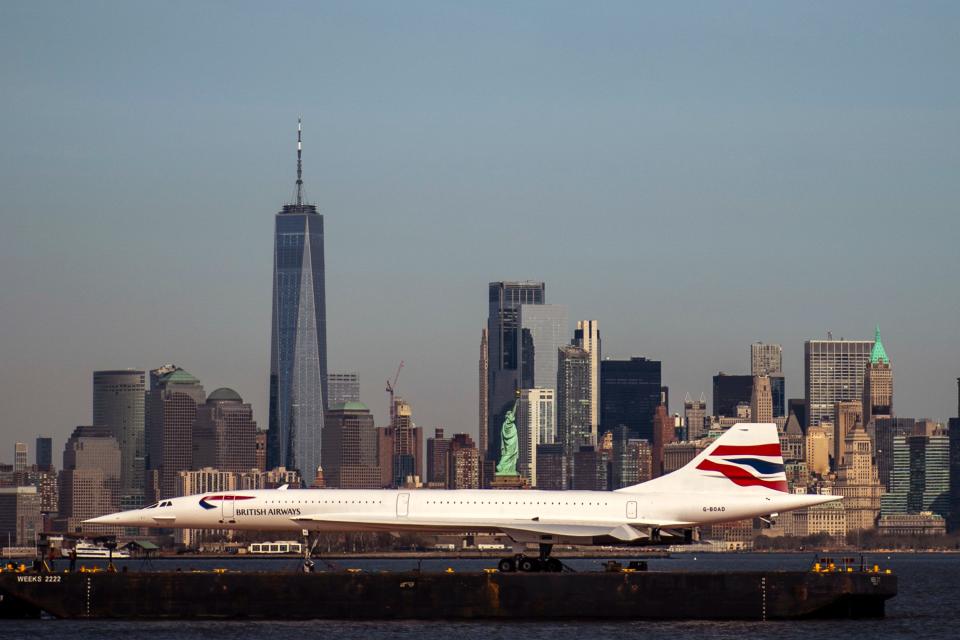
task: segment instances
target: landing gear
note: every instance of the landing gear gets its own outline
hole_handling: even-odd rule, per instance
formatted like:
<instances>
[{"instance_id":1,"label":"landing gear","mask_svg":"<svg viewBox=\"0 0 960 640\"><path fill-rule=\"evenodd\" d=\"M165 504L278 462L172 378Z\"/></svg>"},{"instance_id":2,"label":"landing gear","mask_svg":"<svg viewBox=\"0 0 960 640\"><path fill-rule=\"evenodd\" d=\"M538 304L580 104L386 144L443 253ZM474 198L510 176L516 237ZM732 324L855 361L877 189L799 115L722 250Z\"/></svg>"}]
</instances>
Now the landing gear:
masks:
<instances>
[{"instance_id":1,"label":"landing gear","mask_svg":"<svg viewBox=\"0 0 960 640\"><path fill-rule=\"evenodd\" d=\"M550 552L552 548L552 544L540 544L540 552L538 557L532 557L520 554L501 559L498 564L498 571L505 573L511 573L518 570L522 572L563 572L563 565L558 559L550 557Z\"/></svg>"},{"instance_id":2,"label":"landing gear","mask_svg":"<svg viewBox=\"0 0 960 640\"><path fill-rule=\"evenodd\" d=\"M304 538L304 542L303 546L304 556L302 567L302 571L305 573L312 573L314 570L314 563L311 558L314 551L319 541L319 534L315 534L312 545L310 541L310 533L308 529L303 529L302 534Z\"/></svg>"}]
</instances>

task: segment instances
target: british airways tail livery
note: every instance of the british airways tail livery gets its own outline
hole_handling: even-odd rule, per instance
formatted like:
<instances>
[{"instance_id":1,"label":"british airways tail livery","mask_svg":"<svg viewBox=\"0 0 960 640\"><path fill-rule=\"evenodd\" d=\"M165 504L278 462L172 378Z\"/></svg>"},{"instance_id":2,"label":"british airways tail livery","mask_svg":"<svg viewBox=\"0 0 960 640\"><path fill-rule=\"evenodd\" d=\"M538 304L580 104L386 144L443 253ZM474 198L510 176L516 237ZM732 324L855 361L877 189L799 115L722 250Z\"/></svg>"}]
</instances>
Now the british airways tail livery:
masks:
<instances>
[{"instance_id":1,"label":"british airways tail livery","mask_svg":"<svg viewBox=\"0 0 960 640\"><path fill-rule=\"evenodd\" d=\"M402 490L280 489L220 492L166 499L142 509L120 512L85 521L91 524L139 527L330 532L374 531L439 533L466 532L487 532L507 535L516 545L539 544L539 560L518 555L500 562L504 571L519 566L524 570L555 569L559 563L548 557L553 544L645 545L689 542L696 526L769 515L841 499L837 496L788 493L777 428L774 424L740 424L734 425L683 468L650 481L613 491L469 490Z\"/></svg>"}]
</instances>

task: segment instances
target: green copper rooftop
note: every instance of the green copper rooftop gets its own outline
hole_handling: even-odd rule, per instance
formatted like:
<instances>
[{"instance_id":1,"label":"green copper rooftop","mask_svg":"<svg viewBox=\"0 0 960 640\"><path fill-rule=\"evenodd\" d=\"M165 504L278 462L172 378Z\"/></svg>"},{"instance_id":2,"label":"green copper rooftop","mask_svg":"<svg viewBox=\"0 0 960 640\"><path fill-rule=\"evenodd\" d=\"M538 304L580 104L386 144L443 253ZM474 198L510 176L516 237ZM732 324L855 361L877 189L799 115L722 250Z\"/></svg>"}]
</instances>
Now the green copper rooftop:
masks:
<instances>
[{"instance_id":1,"label":"green copper rooftop","mask_svg":"<svg viewBox=\"0 0 960 640\"><path fill-rule=\"evenodd\" d=\"M354 401L350 401L344 403L336 404L331 407L332 410L353 411L369 411L368 407L363 403Z\"/></svg>"},{"instance_id":2,"label":"green copper rooftop","mask_svg":"<svg viewBox=\"0 0 960 640\"><path fill-rule=\"evenodd\" d=\"M889 358L885 350L881 340L879 325L876 325L875 340L870 356L871 364L876 364L881 362L885 364L890 364Z\"/></svg>"},{"instance_id":3,"label":"green copper rooftop","mask_svg":"<svg viewBox=\"0 0 960 640\"><path fill-rule=\"evenodd\" d=\"M179 368L169 373L168 373L161 377L161 382L165 384L195 384L199 383L199 380L184 370Z\"/></svg>"}]
</instances>

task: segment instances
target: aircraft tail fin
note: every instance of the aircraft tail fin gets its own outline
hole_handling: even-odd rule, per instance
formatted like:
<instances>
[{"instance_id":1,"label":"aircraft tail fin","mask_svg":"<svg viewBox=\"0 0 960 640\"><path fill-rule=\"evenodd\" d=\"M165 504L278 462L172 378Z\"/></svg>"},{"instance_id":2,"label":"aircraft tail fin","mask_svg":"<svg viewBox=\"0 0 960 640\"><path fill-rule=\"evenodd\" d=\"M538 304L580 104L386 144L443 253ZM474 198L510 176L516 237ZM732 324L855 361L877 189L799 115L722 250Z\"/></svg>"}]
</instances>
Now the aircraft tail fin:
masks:
<instances>
[{"instance_id":1,"label":"aircraft tail fin","mask_svg":"<svg viewBox=\"0 0 960 640\"><path fill-rule=\"evenodd\" d=\"M636 493L667 491L683 491L698 492L729 491L735 487L753 491L763 489L784 492L788 489L777 427L771 423L738 423L730 428L690 462L678 470L650 481L617 490L621 492Z\"/></svg>"}]
</instances>

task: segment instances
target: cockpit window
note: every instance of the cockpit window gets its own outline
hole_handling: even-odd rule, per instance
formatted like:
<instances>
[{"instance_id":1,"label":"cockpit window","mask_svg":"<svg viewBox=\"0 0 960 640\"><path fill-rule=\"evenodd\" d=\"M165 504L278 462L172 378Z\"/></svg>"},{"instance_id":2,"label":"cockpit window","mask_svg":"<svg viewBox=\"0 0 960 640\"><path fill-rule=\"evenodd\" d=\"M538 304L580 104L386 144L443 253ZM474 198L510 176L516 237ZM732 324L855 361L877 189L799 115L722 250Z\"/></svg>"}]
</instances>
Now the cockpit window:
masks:
<instances>
[{"instance_id":1,"label":"cockpit window","mask_svg":"<svg viewBox=\"0 0 960 640\"><path fill-rule=\"evenodd\" d=\"M144 508L147 509L151 509L155 508L159 506L159 503L155 503Z\"/></svg>"}]
</instances>

